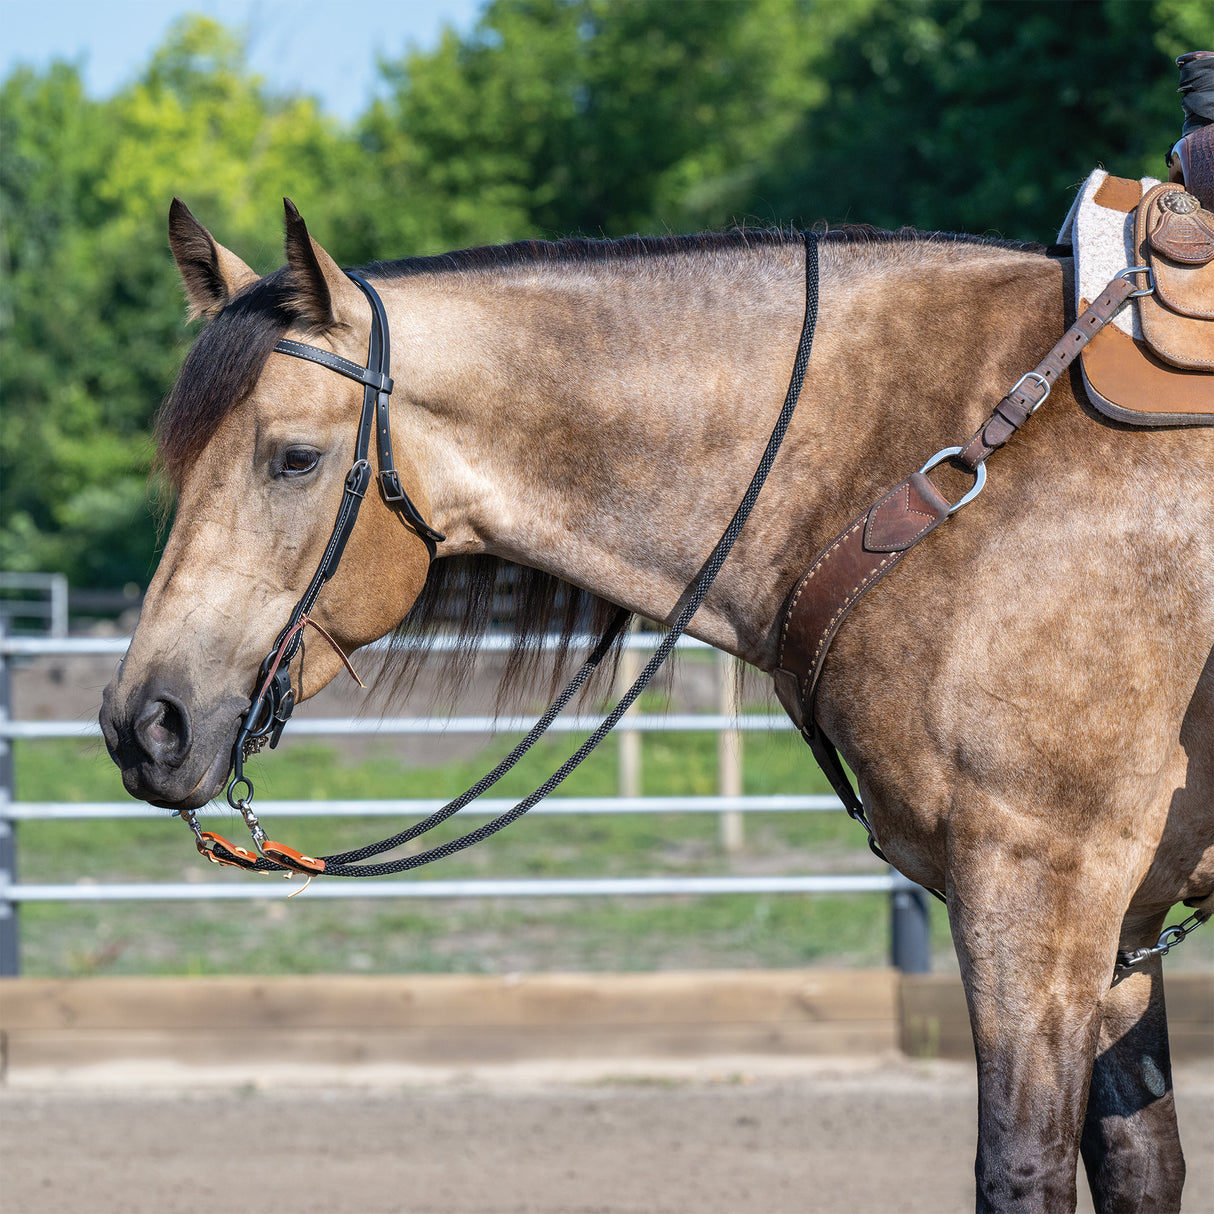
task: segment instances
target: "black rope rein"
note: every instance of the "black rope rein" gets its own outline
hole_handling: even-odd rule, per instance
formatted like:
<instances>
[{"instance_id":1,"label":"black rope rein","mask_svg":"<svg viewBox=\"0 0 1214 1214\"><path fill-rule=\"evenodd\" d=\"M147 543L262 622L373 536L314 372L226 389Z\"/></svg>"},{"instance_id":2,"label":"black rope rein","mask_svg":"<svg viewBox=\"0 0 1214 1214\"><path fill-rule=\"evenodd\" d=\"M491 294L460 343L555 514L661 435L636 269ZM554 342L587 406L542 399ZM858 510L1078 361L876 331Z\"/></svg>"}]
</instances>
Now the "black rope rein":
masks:
<instances>
[{"instance_id":1,"label":"black rope rein","mask_svg":"<svg viewBox=\"0 0 1214 1214\"><path fill-rule=\"evenodd\" d=\"M726 529L686 593L684 607L638 677L590 735L541 785L495 819L457 838L418 853L378 864L359 863L423 836L482 795L515 766L584 685L608 653L628 621L629 614L621 609L582 667L523 738L488 774L433 814L393 836L353 850L324 857L324 875L354 878L381 877L412 870L447 857L486 839L517 820L560 785L607 736L633 704L668 657L703 602L757 502L796 409L809 362L818 311L818 243L815 234L805 233L806 266L805 271L806 297L803 323L788 390L780 413L751 482ZM252 868L261 872L284 871L284 866L260 858ZM297 349L280 348L281 352L307 357ZM371 289L360 281L365 292Z\"/></svg>"}]
</instances>

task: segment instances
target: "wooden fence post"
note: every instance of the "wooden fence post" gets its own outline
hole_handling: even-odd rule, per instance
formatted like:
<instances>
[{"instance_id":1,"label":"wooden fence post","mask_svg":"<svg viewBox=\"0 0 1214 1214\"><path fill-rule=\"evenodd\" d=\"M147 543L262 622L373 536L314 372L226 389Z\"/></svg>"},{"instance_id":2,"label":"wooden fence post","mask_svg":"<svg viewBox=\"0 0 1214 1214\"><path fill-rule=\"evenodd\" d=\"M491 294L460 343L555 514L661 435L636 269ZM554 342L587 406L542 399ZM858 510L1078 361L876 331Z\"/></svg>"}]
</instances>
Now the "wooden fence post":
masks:
<instances>
[{"instance_id":1,"label":"wooden fence post","mask_svg":"<svg viewBox=\"0 0 1214 1214\"><path fill-rule=\"evenodd\" d=\"M737 728L725 728L718 735L718 794L727 797L738 797L742 795L742 736ZM719 711L722 715L735 718L739 712L737 666L735 660L728 654L718 651L716 655ZM727 853L734 854L742 850L744 843L743 815L739 809L727 809L720 812L719 831L721 845Z\"/></svg>"},{"instance_id":2,"label":"wooden fence post","mask_svg":"<svg viewBox=\"0 0 1214 1214\"><path fill-rule=\"evenodd\" d=\"M637 797L642 796L641 735L639 731L628 728L629 718L636 716L639 711L639 701L628 709L616 730L618 738L618 795L622 797ZM617 694L621 694L632 685L640 671L640 656L637 650L626 645L621 654L617 672ZM625 640L631 639L637 633L638 621L634 615Z\"/></svg>"}]
</instances>

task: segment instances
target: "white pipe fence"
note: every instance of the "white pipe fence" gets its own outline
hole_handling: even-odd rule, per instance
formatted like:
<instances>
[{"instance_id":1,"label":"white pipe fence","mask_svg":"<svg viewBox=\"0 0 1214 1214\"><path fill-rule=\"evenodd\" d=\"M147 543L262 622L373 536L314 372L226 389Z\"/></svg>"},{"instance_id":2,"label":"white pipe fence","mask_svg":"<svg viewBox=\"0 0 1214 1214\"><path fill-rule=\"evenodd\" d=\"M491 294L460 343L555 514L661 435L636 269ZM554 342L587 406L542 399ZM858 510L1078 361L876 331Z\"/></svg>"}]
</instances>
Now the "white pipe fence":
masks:
<instances>
[{"instance_id":1,"label":"white pipe fence","mask_svg":"<svg viewBox=\"0 0 1214 1214\"><path fill-rule=\"evenodd\" d=\"M29 631L31 626L53 638L66 638L68 629L68 580L64 574L0 572L0 624L10 631L22 630ZM30 594L39 596L31 599Z\"/></svg>"},{"instance_id":2,"label":"white pipe fence","mask_svg":"<svg viewBox=\"0 0 1214 1214\"><path fill-rule=\"evenodd\" d=\"M13 721L10 709L10 678L13 659L47 656L122 656L129 638L10 638L0 633L0 975L16 974L19 968L18 907L22 902L265 898L275 887L258 878L219 883L142 883L34 884L16 880L16 825L22 821L168 817L166 811L135 802L23 802L16 799L10 746L13 740L99 737L97 722ZM689 876L610 878L320 881L311 885L309 898L468 898L879 892L891 894L894 962L909 970L927 969L927 909L923 891L892 871L873 875ZM734 742L719 744L721 796L636 796L638 756L633 742L625 746L619 781L623 795L612 797L552 797L533 808L533 814L714 813L721 816L721 838L732 851L742 844L742 815L759 812L823 812L843 809L835 796L804 795L742 796L739 739L743 732L792 730L791 722L782 715L739 712L729 688L734 684L733 660L718 654L719 705L734 711L711 714L629 714L615 732L630 740L646 733L709 732ZM417 735L521 733L532 727L535 717L298 718L290 724L292 735ZM431 814L445 803L438 799L328 800L259 802L258 811L265 816L391 816L410 819ZM461 812L468 817L500 814L516 802L500 797L482 799ZM552 732L590 732L600 718L581 714L555 721ZM653 634L631 633L624 642L629 650L652 650L659 641ZM509 638L490 637L482 648L490 652L506 650ZM703 643L683 637L681 649L708 649ZM228 814L225 807L206 807L200 814ZM455 643L440 637L434 648L443 651Z\"/></svg>"}]
</instances>

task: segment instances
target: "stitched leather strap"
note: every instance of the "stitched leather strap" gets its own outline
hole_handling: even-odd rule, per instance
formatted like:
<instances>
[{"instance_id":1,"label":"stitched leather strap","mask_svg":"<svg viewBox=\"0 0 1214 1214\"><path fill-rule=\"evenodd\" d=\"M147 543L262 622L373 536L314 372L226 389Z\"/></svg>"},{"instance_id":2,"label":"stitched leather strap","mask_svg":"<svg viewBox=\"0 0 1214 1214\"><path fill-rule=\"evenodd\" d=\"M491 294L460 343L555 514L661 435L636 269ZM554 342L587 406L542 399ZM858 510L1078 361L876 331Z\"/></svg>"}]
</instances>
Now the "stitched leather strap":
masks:
<instances>
[{"instance_id":1,"label":"stitched leather strap","mask_svg":"<svg viewBox=\"0 0 1214 1214\"><path fill-rule=\"evenodd\" d=\"M1108 323L1137 287L1129 277L1118 277L1109 283L1102 294L1077 320L1032 372L1027 373L997 405L989 418L966 445L956 460L972 472L995 450L1006 443L1044 401L1058 378L1070 365L1095 334Z\"/></svg>"},{"instance_id":2,"label":"stitched leather strap","mask_svg":"<svg viewBox=\"0 0 1214 1214\"><path fill-rule=\"evenodd\" d=\"M290 339L283 338L277 341L274 347L275 351L313 362L382 392L391 393L394 381L380 371L360 365L329 351Z\"/></svg>"},{"instance_id":3,"label":"stitched leather strap","mask_svg":"<svg viewBox=\"0 0 1214 1214\"><path fill-rule=\"evenodd\" d=\"M857 795L832 744L815 721L816 691L830 647L845 619L864 593L890 572L912 548L955 511L920 471L890 490L821 551L790 592L785 610L774 678L782 700L849 813L865 825L873 852L884 859ZM1115 278L1031 373L1021 378L963 449L954 449L956 462L973 472L1015 433L1047 397L1053 384L1098 330L1104 327L1137 288L1129 276Z\"/></svg>"},{"instance_id":4,"label":"stitched leather strap","mask_svg":"<svg viewBox=\"0 0 1214 1214\"><path fill-rule=\"evenodd\" d=\"M812 720L812 696L832 640L852 606L868 589L892 570L910 548L933 530L948 516L950 505L922 473L916 472L857 518L816 559L795 586L790 597L781 634L778 662L780 675L794 678L805 719L796 723L803 728Z\"/></svg>"}]
</instances>

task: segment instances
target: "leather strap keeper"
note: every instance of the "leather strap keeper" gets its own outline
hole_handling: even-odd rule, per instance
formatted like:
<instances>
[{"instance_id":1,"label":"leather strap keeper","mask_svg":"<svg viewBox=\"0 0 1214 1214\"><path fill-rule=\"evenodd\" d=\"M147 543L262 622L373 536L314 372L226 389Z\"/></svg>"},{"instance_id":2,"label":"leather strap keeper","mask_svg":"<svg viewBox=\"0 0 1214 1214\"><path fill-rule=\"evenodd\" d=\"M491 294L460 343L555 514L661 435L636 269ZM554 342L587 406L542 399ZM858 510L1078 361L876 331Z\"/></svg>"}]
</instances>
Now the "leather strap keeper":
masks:
<instances>
[{"instance_id":1,"label":"leather strap keeper","mask_svg":"<svg viewBox=\"0 0 1214 1214\"><path fill-rule=\"evenodd\" d=\"M266 839L262 842L261 849L266 858L285 868L309 874L324 873L326 865L324 860L305 855L292 847Z\"/></svg>"},{"instance_id":2,"label":"leather strap keeper","mask_svg":"<svg viewBox=\"0 0 1214 1214\"><path fill-rule=\"evenodd\" d=\"M781 632L777 677L793 678L804 719L797 724L803 729L811 722L814 692L832 639L854 602L898 563L907 550L941 523L949 515L950 505L921 472L915 473L888 493L857 519L816 559L795 586L789 598Z\"/></svg>"}]
</instances>

